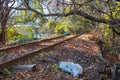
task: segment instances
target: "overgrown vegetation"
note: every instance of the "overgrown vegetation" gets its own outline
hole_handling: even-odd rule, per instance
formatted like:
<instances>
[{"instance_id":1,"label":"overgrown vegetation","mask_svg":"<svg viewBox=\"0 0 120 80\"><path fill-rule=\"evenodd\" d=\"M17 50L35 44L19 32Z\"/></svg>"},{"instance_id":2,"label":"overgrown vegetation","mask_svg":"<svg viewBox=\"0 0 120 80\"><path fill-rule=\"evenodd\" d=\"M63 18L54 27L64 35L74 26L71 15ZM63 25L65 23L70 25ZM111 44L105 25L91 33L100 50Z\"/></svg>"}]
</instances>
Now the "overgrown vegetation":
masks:
<instances>
[{"instance_id":1,"label":"overgrown vegetation","mask_svg":"<svg viewBox=\"0 0 120 80\"><path fill-rule=\"evenodd\" d=\"M79 33L85 30L89 30L98 27L98 29L100 33L100 37L108 47L116 46L118 45L119 46L120 44L117 44L118 41L119 42L120 30L120 16L120 2L115 1L115 0L108 1L100 0L102 1L96 0L97 1L90 0L86 0L82 1L78 0L74 1L70 0L70 1L65 0L59 1L61 0L39 0L41 1L37 0L36 1L32 0L14 1L15 0L8 1L10 0L4 0L2 4L1 2L0 23L1 40L0 40L4 45L5 43L4 39L5 41L6 39L9 43L11 40L16 41L25 41L30 40L34 38L36 34L60 34L69 33L73 34L75 33ZM23 30L28 33L28 35L19 33L19 32L15 30L15 25L19 25L23 27L21 28L17 27L18 29ZM29 25L33 28L24 28L26 27L21 25ZM10 8L9 8L8 4L12 4ZM20 4L15 6L15 3ZM7 17L2 17L2 16L6 16ZM6 7L7 9L3 8ZM6 11L1 11L4 10ZM7 24L7 28L6 26Z\"/></svg>"}]
</instances>

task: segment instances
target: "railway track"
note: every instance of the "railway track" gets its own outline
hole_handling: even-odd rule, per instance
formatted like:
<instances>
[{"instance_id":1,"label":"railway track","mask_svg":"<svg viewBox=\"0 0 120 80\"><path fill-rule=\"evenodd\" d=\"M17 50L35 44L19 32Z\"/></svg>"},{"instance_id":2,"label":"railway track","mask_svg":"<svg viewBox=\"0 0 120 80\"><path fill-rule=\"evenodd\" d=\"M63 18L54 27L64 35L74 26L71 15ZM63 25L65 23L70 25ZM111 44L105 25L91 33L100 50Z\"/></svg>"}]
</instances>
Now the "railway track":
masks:
<instances>
[{"instance_id":1,"label":"railway track","mask_svg":"<svg viewBox=\"0 0 120 80\"><path fill-rule=\"evenodd\" d=\"M29 64L29 60L31 60L31 58L34 58L32 57L37 55L37 53L41 53L45 51L45 52L53 49L53 47L55 47L57 45L63 43L61 44L65 44L63 42L77 37L81 35L80 33L80 35L72 36L67 36L56 38L51 39L37 42L36 41L33 45L32 41L29 45L29 43L27 43L29 46L26 45L18 47L14 47L12 50L12 48L7 50L7 47L6 50L8 51L3 50L3 52L9 52L10 55L13 51L14 53L14 50L19 51L19 49L23 49L22 48L26 50L25 53L23 50L23 54L19 56L17 56L14 58L0 62L0 71L9 66L15 65L18 64L19 66L19 63L22 64L20 63L25 64ZM102 75L101 77L100 75L98 80L101 80L102 79ZM31 48L35 48L32 50L30 50ZM28 49L29 47L30 49ZM69 44L69 41L68 42ZM36 48L37 47L39 48Z\"/></svg>"},{"instance_id":2,"label":"railway track","mask_svg":"<svg viewBox=\"0 0 120 80\"><path fill-rule=\"evenodd\" d=\"M8 45L8 46L0 48L0 52L8 51L13 49L18 48L23 46L35 44L46 41L58 38L61 38L67 36L65 35L61 36L59 36L51 38L44 39L42 40L38 40L27 42L28 43L19 44L11 46Z\"/></svg>"},{"instance_id":3,"label":"railway track","mask_svg":"<svg viewBox=\"0 0 120 80\"><path fill-rule=\"evenodd\" d=\"M24 55L24 54L37 49L40 48L47 47L45 46L50 45L50 41L56 42L54 41L56 40L57 42L57 38L58 40L63 39L68 36L58 36L60 37L56 37L42 40L32 41L27 43L16 45L9 47L10 46L3 48L1 48L0 51L1 52L4 54L0 57L0 62L2 62L6 60L9 60L11 56L12 57L14 57L17 56L15 57L19 56ZM9 57L9 59L6 58Z\"/></svg>"},{"instance_id":4,"label":"railway track","mask_svg":"<svg viewBox=\"0 0 120 80\"><path fill-rule=\"evenodd\" d=\"M79 36L80 35L74 35L76 36L72 35L68 35L70 36L62 36L49 39L42 40L40 41L36 41L32 42L19 45L16 45L12 47L3 48L3 50L1 47L0 52L4 52L4 54L5 55L1 56L0 61L0 71L4 68L5 68L12 65L25 60L30 57L36 55L36 54L49 49L59 44L60 44L65 41Z\"/></svg>"}]
</instances>

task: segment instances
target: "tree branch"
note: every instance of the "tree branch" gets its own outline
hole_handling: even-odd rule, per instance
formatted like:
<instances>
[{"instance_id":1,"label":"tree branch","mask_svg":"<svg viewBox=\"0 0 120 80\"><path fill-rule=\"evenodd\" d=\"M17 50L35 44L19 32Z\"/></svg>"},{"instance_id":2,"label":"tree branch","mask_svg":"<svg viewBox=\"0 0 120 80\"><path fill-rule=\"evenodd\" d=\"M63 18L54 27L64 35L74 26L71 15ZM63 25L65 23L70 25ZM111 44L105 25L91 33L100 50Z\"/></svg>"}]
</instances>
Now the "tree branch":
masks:
<instances>
[{"instance_id":1,"label":"tree branch","mask_svg":"<svg viewBox=\"0 0 120 80\"><path fill-rule=\"evenodd\" d=\"M93 21L100 23L103 23L111 25L115 25L119 23L120 23L120 19L110 20L112 21L109 20L98 18L92 16L80 10L76 11L74 11L74 10L67 13L57 13L45 14L38 11L30 7L28 8L30 9L26 8L21 8L11 7L12 9L21 10L30 10L38 14L43 17L54 16L66 16L64 17L72 15L78 15L90 20ZM116 23L116 21L117 21L117 22Z\"/></svg>"}]
</instances>

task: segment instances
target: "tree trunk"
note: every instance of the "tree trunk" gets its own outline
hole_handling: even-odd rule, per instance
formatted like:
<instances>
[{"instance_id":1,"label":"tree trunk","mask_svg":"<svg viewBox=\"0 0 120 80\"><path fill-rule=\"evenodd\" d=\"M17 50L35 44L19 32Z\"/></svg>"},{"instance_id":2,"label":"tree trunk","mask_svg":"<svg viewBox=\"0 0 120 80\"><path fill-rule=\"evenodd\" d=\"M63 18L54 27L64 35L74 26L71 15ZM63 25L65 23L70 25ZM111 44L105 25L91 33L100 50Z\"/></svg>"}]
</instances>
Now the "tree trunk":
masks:
<instances>
[{"instance_id":1,"label":"tree trunk","mask_svg":"<svg viewBox=\"0 0 120 80\"><path fill-rule=\"evenodd\" d=\"M6 44L6 24L7 24L7 22L10 17L11 14L10 14L10 12L12 9L9 8L9 6L12 7L15 3L16 0L0 0L0 26L1 26L1 30L3 31L0 34L1 36L0 36L0 40L3 45ZM9 4L11 4L9 5ZM11 6L10 5L11 5Z\"/></svg>"},{"instance_id":2,"label":"tree trunk","mask_svg":"<svg viewBox=\"0 0 120 80\"><path fill-rule=\"evenodd\" d=\"M2 23L1 24L2 30L1 37L1 41L3 45L6 44L6 26L4 22Z\"/></svg>"}]
</instances>

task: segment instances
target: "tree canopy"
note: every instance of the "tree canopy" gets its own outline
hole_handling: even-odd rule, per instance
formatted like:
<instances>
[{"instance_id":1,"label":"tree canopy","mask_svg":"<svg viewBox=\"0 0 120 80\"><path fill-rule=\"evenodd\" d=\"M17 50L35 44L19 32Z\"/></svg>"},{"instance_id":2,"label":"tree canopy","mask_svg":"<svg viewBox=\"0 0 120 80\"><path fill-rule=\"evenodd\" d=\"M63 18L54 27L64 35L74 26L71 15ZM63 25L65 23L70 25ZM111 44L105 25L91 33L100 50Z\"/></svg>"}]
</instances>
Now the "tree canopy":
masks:
<instances>
[{"instance_id":1,"label":"tree canopy","mask_svg":"<svg viewBox=\"0 0 120 80\"><path fill-rule=\"evenodd\" d=\"M10 7L11 9L24 10L29 10L34 12L38 14L43 17L44 15L45 17L52 16L63 16L78 15L85 18L95 22L108 24L111 25L112 29L114 27L116 27L120 25L120 2L119 4L118 0L114 1L116 0L83 0L85 1L79 0L21 0L21 5L23 6L19 7L18 6L16 7ZM43 7L47 9L48 11L48 13L43 12L39 11L44 8ZM31 6L30 2L31 3L34 3L36 6L35 7ZM115 29L113 31L119 34L119 32L116 32ZM62 8L62 11L54 11L57 10L61 10ZM53 9L52 11L51 13L51 9ZM52 7L50 10L51 5ZM40 5L42 6L37 6ZM12 0L14 1L16 0ZM53 4L55 5L52 5Z\"/></svg>"},{"instance_id":2,"label":"tree canopy","mask_svg":"<svg viewBox=\"0 0 120 80\"><path fill-rule=\"evenodd\" d=\"M22 21L24 22L35 21L35 19L39 17L39 18L46 17L50 18L51 15L53 19L58 18L70 16L78 16L80 20L85 22L86 20L93 23L101 23L108 24L110 28L111 28L113 32L119 35L120 35L120 31L116 30L120 27L120 4L119 0L0 0L0 22L2 27L2 31L4 34L4 26L12 20L16 19L16 22L20 22ZM25 15L27 16L23 18L15 15L18 13L20 14L18 15L25 16ZM31 11L31 15L28 15L28 11L30 13ZM24 13L21 13L22 12Z\"/></svg>"}]
</instances>

